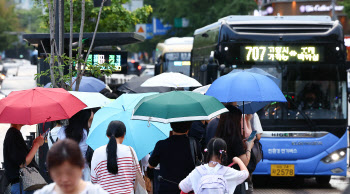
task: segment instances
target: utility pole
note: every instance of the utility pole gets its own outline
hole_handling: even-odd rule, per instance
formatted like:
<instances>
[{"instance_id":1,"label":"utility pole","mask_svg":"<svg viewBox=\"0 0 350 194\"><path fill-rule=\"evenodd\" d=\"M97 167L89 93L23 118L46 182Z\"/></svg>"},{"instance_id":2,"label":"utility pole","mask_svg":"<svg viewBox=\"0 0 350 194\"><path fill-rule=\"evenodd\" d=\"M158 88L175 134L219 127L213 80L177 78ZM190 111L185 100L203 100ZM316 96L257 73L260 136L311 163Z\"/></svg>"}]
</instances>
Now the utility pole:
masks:
<instances>
[{"instance_id":1,"label":"utility pole","mask_svg":"<svg viewBox=\"0 0 350 194\"><path fill-rule=\"evenodd\" d=\"M335 6L336 2L335 1L337 0L332 0L332 5L331 3L332 7L332 19L333 21L337 20L337 17L335 11Z\"/></svg>"}]
</instances>

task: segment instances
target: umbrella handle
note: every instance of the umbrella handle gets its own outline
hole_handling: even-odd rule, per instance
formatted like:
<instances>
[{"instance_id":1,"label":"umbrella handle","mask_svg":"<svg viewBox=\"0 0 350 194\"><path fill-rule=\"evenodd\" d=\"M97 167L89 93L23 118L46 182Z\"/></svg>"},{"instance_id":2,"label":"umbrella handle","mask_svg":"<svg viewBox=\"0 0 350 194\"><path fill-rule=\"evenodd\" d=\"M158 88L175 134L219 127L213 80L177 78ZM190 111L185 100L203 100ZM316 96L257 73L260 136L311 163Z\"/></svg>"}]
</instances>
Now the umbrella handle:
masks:
<instances>
[{"instance_id":1,"label":"umbrella handle","mask_svg":"<svg viewBox=\"0 0 350 194\"><path fill-rule=\"evenodd\" d=\"M148 123L147 126L150 127L151 125L150 121L151 117L148 119Z\"/></svg>"},{"instance_id":2,"label":"umbrella handle","mask_svg":"<svg viewBox=\"0 0 350 194\"><path fill-rule=\"evenodd\" d=\"M46 133L48 132L48 130L45 130L45 123L51 118L51 116L46 119L45 122L43 123L43 133L41 135L46 135ZM44 130L45 130L45 131Z\"/></svg>"}]
</instances>

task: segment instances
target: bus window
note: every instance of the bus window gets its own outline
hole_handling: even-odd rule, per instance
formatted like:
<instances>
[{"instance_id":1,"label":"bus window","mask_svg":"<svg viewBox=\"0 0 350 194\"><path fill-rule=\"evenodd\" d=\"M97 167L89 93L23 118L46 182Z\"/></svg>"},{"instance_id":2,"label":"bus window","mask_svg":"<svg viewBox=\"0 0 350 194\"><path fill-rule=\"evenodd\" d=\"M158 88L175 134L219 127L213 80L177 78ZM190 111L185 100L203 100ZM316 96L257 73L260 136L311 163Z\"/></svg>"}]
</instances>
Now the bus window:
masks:
<instances>
[{"instance_id":1,"label":"bus window","mask_svg":"<svg viewBox=\"0 0 350 194\"><path fill-rule=\"evenodd\" d=\"M175 52L171 53L166 53L164 56L163 71L166 72L177 72L182 73L186 75L190 76L190 63L191 53L189 52Z\"/></svg>"}]
</instances>

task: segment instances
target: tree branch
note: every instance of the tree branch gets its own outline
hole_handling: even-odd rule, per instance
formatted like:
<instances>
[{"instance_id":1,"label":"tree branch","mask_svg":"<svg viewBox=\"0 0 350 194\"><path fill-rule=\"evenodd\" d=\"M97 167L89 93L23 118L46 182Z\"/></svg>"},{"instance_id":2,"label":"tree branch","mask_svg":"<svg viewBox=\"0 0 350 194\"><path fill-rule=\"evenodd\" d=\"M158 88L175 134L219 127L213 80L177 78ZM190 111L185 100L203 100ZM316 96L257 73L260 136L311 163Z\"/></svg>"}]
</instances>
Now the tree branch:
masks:
<instances>
[{"instance_id":1,"label":"tree branch","mask_svg":"<svg viewBox=\"0 0 350 194\"><path fill-rule=\"evenodd\" d=\"M100 19L102 10L103 8L103 6L106 0L103 0L101 3L101 4L97 20L94 33L93 36L90 46L85 59L85 65L84 63L82 74L84 74L86 67L86 63L90 53L93 47L94 42L95 38L97 32Z\"/></svg>"},{"instance_id":2,"label":"tree branch","mask_svg":"<svg viewBox=\"0 0 350 194\"><path fill-rule=\"evenodd\" d=\"M78 60L79 58L78 65L77 73L76 84L75 91L78 91L79 89L80 82L82 77L81 70L81 61L80 61L82 58L82 50L83 48L82 41L84 29L85 15L85 0L82 0L81 18L81 22L79 38L79 43Z\"/></svg>"}]
</instances>

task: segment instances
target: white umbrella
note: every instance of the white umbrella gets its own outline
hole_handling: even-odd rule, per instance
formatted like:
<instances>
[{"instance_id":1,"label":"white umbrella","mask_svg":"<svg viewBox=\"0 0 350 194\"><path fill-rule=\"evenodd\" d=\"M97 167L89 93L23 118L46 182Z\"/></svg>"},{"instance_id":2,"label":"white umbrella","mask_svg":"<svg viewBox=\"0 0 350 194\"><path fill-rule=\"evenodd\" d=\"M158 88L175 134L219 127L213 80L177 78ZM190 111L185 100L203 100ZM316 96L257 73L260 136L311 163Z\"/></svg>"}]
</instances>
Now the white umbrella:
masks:
<instances>
[{"instance_id":1,"label":"white umbrella","mask_svg":"<svg viewBox=\"0 0 350 194\"><path fill-rule=\"evenodd\" d=\"M205 94L211 85L212 84L209 84L198 88L194 90L193 91L193 92L202 93L200 94Z\"/></svg>"},{"instance_id":2,"label":"white umbrella","mask_svg":"<svg viewBox=\"0 0 350 194\"><path fill-rule=\"evenodd\" d=\"M202 86L198 81L190 77L180 73L172 72L166 72L151 78L145 81L141 86L144 87L171 87L175 88L184 87L198 87Z\"/></svg>"},{"instance_id":3,"label":"white umbrella","mask_svg":"<svg viewBox=\"0 0 350 194\"><path fill-rule=\"evenodd\" d=\"M100 107L103 107L110 103L111 101L111 100L100 93L94 92L86 92L68 91L88 106L85 109Z\"/></svg>"}]
</instances>

